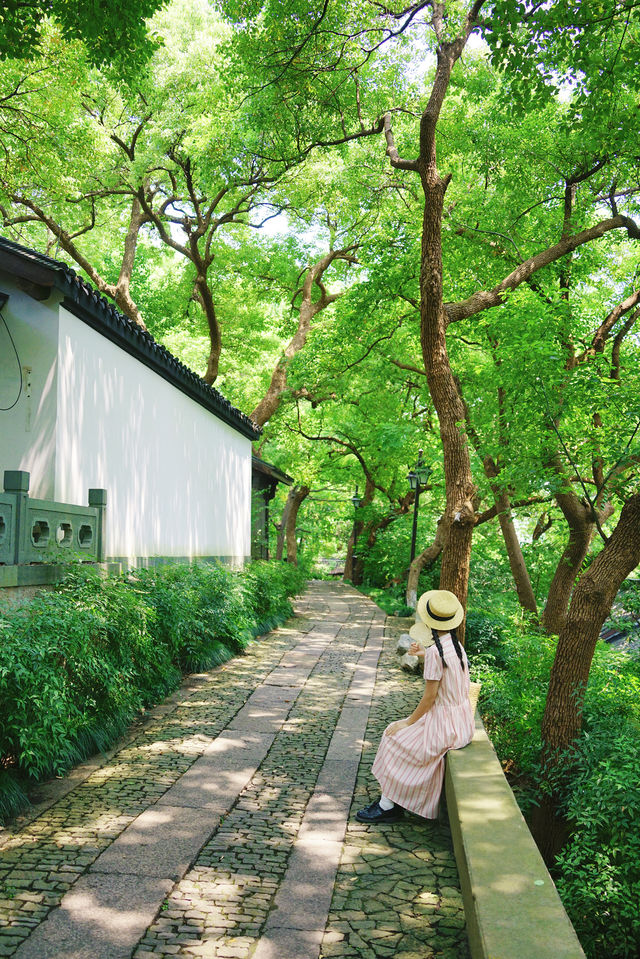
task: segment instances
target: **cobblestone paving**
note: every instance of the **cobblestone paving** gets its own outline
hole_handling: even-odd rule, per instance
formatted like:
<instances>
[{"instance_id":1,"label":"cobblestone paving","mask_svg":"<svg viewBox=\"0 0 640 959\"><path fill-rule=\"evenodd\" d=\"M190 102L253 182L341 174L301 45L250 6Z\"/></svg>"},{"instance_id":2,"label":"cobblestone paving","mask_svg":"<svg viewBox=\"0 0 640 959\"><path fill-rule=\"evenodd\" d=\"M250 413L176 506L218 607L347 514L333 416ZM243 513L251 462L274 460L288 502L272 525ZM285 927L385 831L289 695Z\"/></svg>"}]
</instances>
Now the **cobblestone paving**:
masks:
<instances>
[{"instance_id":1,"label":"cobblestone paving","mask_svg":"<svg viewBox=\"0 0 640 959\"><path fill-rule=\"evenodd\" d=\"M146 933L130 953L135 959L166 959L171 956L251 959L287 867L305 810L313 792L376 608L346 587L335 584L317 584L298 602L297 617L241 657L198 679L196 688L173 697L169 707L137 729L126 743L63 798L35 818L18 820L10 830L0 830L0 957L11 955L127 826L178 781L217 736L230 726L249 695L314 626L322 628L321 616L327 616L326 633L330 640L298 695L262 763L185 874L174 886ZM468 959L462 903L447 825L408 815L402 823L380 827L363 827L353 819L353 812L379 795L370 768L381 731L389 720L409 713L419 693L419 681L401 672L397 666L393 638L388 638L382 655L355 795L320 957L395 957L399 959Z\"/></svg>"},{"instance_id":2,"label":"cobblestone paving","mask_svg":"<svg viewBox=\"0 0 640 959\"><path fill-rule=\"evenodd\" d=\"M232 660L224 668L210 672L200 687L166 716L146 725L132 741L76 788L39 817L23 826L24 819L18 819L11 829L0 830L0 957L12 956L17 947L60 901L76 880L132 821L136 816L159 798L200 756L213 737L223 730L255 686L299 640L299 631L308 629L308 623L302 618L290 622L267 642L252 646L250 655Z\"/></svg>"}]
</instances>

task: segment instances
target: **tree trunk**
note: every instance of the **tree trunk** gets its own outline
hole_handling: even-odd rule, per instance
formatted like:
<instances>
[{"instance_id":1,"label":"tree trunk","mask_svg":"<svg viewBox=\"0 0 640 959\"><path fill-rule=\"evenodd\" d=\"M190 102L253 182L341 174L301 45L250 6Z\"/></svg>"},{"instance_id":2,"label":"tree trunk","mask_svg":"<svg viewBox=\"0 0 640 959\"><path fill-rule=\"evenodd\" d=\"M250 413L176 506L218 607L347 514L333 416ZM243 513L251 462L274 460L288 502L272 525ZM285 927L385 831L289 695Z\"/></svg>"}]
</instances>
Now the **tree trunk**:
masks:
<instances>
[{"instance_id":1,"label":"tree trunk","mask_svg":"<svg viewBox=\"0 0 640 959\"><path fill-rule=\"evenodd\" d=\"M520 605L524 609L532 613L537 618L538 613L536 600L513 519L509 497L503 492L496 495L495 500L498 511L498 518L504 541Z\"/></svg>"},{"instance_id":2,"label":"tree trunk","mask_svg":"<svg viewBox=\"0 0 640 959\"><path fill-rule=\"evenodd\" d=\"M305 485L293 488L290 492L287 500L290 504L285 523L286 557L287 562L297 566L297 543L296 528L298 513L301 505L304 500L310 493L310 488Z\"/></svg>"},{"instance_id":3,"label":"tree trunk","mask_svg":"<svg viewBox=\"0 0 640 959\"><path fill-rule=\"evenodd\" d=\"M194 261L198 271L195 283L195 295L202 308L206 318L209 332L210 347L206 371L202 379L209 385L213 385L217 379L222 348L221 332L211 291L209 287L204 264L200 257L199 262Z\"/></svg>"},{"instance_id":4,"label":"tree trunk","mask_svg":"<svg viewBox=\"0 0 640 959\"><path fill-rule=\"evenodd\" d=\"M581 732L583 703L592 660L602 626L610 611L621 583L640 562L640 494L636 494L624 506L617 525L606 545L576 585L570 607L559 636L542 723L542 766L545 777L567 761L563 757ZM562 847L566 837L566 825L557 813L558 799L553 794L544 796L533 818L532 830L546 863L551 863Z\"/></svg>"},{"instance_id":5,"label":"tree trunk","mask_svg":"<svg viewBox=\"0 0 640 959\"><path fill-rule=\"evenodd\" d=\"M331 251L313 264L307 269L304 282L300 292L302 297L299 309L298 325L295 333L285 348L273 371L269 387L265 395L250 414L252 420L261 427L272 417L279 407L287 385L288 367L294 356L304 348L314 317L341 296L341 293L331 294L327 292L322 283L323 275L332 262L337 259L347 260L352 263L355 259L348 250ZM316 285L320 291L320 298L313 303L313 292Z\"/></svg>"},{"instance_id":6,"label":"tree trunk","mask_svg":"<svg viewBox=\"0 0 640 959\"><path fill-rule=\"evenodd\" d=\"M362 563L358 561L354 562L354 553L357 558L357 542L364 528L364 521L355 519L347 546L347 552L343 576L344 581L350 582L354 585L360 585L362 578ZM372 502L375 492L375 487L372 478L367 473L365 483L365 491L361 503L360 508L367 506Z\"/></svg>"},{"instance_id":7,"label":"tree trunk","mask_svg":"<svg viewBox=\"0 0 640 959\"><path fill-rule=\"evenodd\" d=\"M123 256L118 279L113 295L114 300L121 311L144 329L146 328L137 305L131 297L130 286L131 277L134 265L140 229L147 221L147 216L142 210L141 203L137 196L133 197L128 230L125 240Z\"/></svg>"},{"instance_id":8,"label":"tree trunk","mask_svg":"<svg viewBox=\"0 0 640 959\"><path fill-rule=\"evenodd\" d=\"M542 626L548 634L559 634L564 624L572 591L591 544L595 527L589 506L581 502L574 492L557 494L556 498L569 527L569 538L559 562L550 587L542 617Z\"/></svg>"},{"instance_id":9,"label":"tree trunk","mask_svg":"<svg viewBox=\"0 0 640 959\"><path fill-rule=\"evenodd\" d=\"M610 612L621 583L640 562L640 494L636 494L624 506L615 529L604 548L598 555L576 585L570 607L560 634L552 671L542 727L543 740L547 753L555 754L570 745L580 732L584 694L595 647L603 624Z\"/></svg>"},{"instance_id":10,"label":"tree trunk","mask_svg":"<svg viewBox=\"0 0 640 959\"><path fill-rule=\"evenodd\" d=\"M276 560L281 561L283 558L286 534L287 519L291 506L292 497L295 487L291 487L288 492L287 499L284 506L280 523L276 526L278 531L276 545Z\"/></svg>"},{"instance_id":11,"label":"tree trunk","mask_svg":"<svg viewBox=\"0 0 640 959\"><path fill-rule=\"evenodd\" d=\"M465 36L452 43L440 43L436 73L429 102L421 118L418 168L425 200L422 232L420 286L421 346L429 388L439 420L444 459L446 506L443 522L444 542L440 583L441 588L451 590L466 608L470 558L475 515L473 503L474 489L467 438L459 424L464 421L464 405L458 391L449 360L446 342L447 315L443 299L442 228L443 201L450 177L443 178L438 174L436 158L436 127L454 64L461 54L466 42Z\"/></svg>"},{"instance_id":12,"label":"tree trunk","mask_svg":"<svg viewBox=\"0 0 640 959\"><path fill-rule=\"evenodd\" d=\"M474 489L467 439L459 425L464 419L464 407L458 392L451 368L446 345L446 317L442 300L442 266L441 233L442 206L446 183L437 177L423 176L425 203L423 223L421 278L421 344L429 388L439 420L444 459L446 507L443 523L444 544L441 570L440 587L452 591L466 608L470 557L475 514L473 505Z\"/></svg>"},{"instance_id":13,"label":"tree trunk","mask_svg":"<svg viewBox=\"0 0 640 959\"><path fill-rule=\"evenodd\" d=\"M414 559L410 566L407 583L406 598L406 602L407 606L415 609L417 605L417 592L419 579L420 575L424 568L429 566L435 561L442 551L444 543L443 538L442 523L439 519L434 540L432 544Z\"/></svg>"},{"instance_id":14,"label":"tree trunk","mask_svg":"<svg viewBox=\"0 0 640 959\"><path fill-rule=\"evenodd\" d=\"M464 408L467 432L470 440L482 461L485 474L489 480L493 495L495 508L499 521L519 601L522 608L532 612L537 619L537 604L524 558L513 520L510 499L505 489L496 481L499 477L500 470L493 457L484 453L481 441L472 423L469 409L464 399L458 378L455 379ZM506 446L505 431L503 425L504 416L502 391L498 390L500 417L500 433L502 446Z\"/></svg>"}]
</instances>

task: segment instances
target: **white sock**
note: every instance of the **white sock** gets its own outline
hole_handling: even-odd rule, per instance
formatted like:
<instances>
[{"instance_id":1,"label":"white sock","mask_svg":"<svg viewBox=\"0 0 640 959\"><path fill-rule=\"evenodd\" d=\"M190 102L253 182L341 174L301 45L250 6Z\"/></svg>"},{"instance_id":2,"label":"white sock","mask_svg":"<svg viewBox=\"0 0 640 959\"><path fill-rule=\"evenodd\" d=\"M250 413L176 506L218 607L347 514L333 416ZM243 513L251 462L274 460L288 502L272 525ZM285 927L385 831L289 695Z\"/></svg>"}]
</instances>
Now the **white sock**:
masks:
<instances>
[{"instance_id":1,"label":"white sock","mask_svg":"<svg viewBox=\"0 0 640 959\"><path fill-rule=\"evenodd\" d=\"M395 803L383 795L382 795L379 801L379 805L383 811L388 811L394 808Z\"/></svg>"}]
</instances>

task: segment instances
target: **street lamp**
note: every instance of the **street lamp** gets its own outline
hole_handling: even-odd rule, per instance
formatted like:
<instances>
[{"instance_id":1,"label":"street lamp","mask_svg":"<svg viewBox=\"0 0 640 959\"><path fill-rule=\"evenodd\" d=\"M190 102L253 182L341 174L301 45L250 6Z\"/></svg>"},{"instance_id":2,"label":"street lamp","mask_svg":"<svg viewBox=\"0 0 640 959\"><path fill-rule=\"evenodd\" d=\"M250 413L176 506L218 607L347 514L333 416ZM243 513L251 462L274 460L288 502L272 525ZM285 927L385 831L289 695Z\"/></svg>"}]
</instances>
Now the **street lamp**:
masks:
<instances>
[{"instance_id":1,"label":"street lamp","mask_svg":"<svg viewBox=\"0 0 640 959\"><path fill-rule=\"evenodd\" d=\"M357 535L356 514L361 502L361 498L358 493L358 487L356 484L355 493L351 498L354 508L353 540L352 559L352 583L355 578L356 565L357 555L356 557Z\"/></svg>"},{"instance_id":2,"label":"street lamp","mask_svg":"<svg viewBox=\"0 0 640 959\"><path fill-rule=\"evenodd\" d=\"M420 448L418 460L415 467L407 473L407 479L409 483L411 490L415 491L413 522L411 545L411 552L410 565L415 559L417 531L417 524L420 494L427 484L432 471L430 467L424 463L423 456L423 450Z\"/></svg>"}]
</instances>

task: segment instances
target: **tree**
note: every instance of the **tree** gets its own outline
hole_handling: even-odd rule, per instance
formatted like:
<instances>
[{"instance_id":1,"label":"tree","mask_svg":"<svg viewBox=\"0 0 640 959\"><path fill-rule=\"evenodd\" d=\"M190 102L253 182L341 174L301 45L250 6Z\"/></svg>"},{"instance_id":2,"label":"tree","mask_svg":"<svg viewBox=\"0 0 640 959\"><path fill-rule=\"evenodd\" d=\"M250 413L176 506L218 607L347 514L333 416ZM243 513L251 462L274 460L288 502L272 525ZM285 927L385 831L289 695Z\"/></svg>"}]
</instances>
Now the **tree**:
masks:
<instances>
[{"instance_id":1,"label":"tree","mask_svg":"<svg viewBox=\"0 0 640 959\"><path fill-rule=\"evenodd\" d=\"M165 0L111 0L99 3L83 0L31 0L27 3L16 0L5 0L0 13L0 59L10 58L25 59L36 54L40 46L45 25L51 17L66 40L82 42L91 63L96 66L113 65L122 76L133 77L148 60L157 43L149 33L146 21L161 7Z\"/></svg>"}]
</instances>

